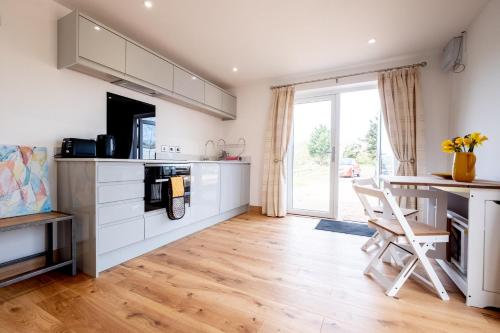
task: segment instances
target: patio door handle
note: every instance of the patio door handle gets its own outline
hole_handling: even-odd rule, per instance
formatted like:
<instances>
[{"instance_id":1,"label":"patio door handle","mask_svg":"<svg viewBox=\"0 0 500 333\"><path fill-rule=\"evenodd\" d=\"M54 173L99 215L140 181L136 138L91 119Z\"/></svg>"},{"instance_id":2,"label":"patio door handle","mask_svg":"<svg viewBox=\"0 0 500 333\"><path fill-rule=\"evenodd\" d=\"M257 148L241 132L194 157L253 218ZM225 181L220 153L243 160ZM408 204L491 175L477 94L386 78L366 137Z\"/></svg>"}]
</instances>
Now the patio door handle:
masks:
<instances>
[{"instance_id":1,"label":"patio door handle","mask_svg":"<svg viewBox=\"0 0 500 333\"><path fill-rule=\"evenodd\" d=\"M334 163L335 161L335 157L336 153L335 155L336 149L335 151L335 146L332 146L330 150L331 158L331 162Z\"/></svg>"}]
</instances>

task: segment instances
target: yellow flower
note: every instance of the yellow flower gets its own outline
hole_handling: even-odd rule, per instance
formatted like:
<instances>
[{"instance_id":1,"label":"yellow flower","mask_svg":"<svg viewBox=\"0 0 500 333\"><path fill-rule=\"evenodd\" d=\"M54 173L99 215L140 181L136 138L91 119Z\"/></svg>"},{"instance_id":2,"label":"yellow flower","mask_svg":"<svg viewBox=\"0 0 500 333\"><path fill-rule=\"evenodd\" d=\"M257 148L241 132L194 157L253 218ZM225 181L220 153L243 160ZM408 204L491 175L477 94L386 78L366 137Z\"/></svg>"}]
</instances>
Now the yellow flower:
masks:
<instances>
[{"instance_id":1,"label":"yellow flower","mask_svg":"<svg viewBox=\"0 0 500 333\"><path fill-rule=\"evenodd\" d=\"M465 138L464 136L464 145L469 146L472 144L472 139L470 137L466 136Z\"/></svg>"},{"instance_id":2,"label":"yellow flower","mask_svg":"<svg viewBox=\"0 0 500 333\"><path fill-rule=\"evenodd\" d=\"M455 138L454 143L459 146L462 146L464 143L464 138L460 137L456 137L458 138Z\"/></svg>"},{"instance_id":3,"label":"yellow flower","mask_svg":"<svg viewBox=\"0 0 500 333\"><path fill-rule=\"evenodd\" d=\"M447 153L451 153L455 151L455 146L452 140L448 139L446 140L445 140L441 143L442 149L442 151Z\"/></svg>"},{"instance_id":4,"label":"yellow flower","mask_svg":"<svg viewBox=\"0 0 500 333\"><path fill-rule=\"evenodd\" d=\"M479 136L476 141L477 141L477 145L478 143L479 145L483 143L483 142L488 140L488 137L484 135L479 135Z\"/></svg>"}]
</instances>

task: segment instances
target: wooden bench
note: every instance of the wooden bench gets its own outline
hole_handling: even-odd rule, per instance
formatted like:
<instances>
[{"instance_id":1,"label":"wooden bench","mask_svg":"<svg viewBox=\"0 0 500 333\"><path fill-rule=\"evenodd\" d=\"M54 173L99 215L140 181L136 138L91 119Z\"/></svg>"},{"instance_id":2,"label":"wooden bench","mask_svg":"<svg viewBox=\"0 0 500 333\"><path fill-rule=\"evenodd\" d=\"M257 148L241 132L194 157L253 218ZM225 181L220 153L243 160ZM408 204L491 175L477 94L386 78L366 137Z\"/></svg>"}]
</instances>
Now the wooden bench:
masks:
<instances>
[{"instance_id":1,"label":"wooden bench","mask_svg":"<svg viewBox=\"0 0 500 333\"><path fill-rule=\"evenodd\" d=\"M45 261L43 266L19 273L15 275L0 279L0 287L4 287L17 282L60 268L69 266L72 275L76 275L76 232L73 220L73 216L60 212L55 211L51 212L0 219L0 232L16 230L44 225L46 229L46 249L44 252L16 259L6 262L0 264L0 269L6 268L24 263L45 255ZM54 228L54 224L58 222L69 222L71 231L71 239L70 260L55 261L54 240L53 234Z\"/></svg>"}]
</instances>

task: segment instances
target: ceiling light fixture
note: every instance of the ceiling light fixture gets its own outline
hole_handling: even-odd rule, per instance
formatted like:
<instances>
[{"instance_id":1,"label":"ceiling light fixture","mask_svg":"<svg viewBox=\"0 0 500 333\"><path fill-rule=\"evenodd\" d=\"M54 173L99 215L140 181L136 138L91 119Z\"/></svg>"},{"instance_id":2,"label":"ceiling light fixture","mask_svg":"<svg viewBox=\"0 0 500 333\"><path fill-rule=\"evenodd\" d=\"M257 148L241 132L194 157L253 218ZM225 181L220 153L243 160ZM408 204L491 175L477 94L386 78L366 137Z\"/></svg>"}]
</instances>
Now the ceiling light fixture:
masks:
<instances>
[{"instance_id":1,"label":"ceiling light fixture","mask_svg":"<svg viewBox=\"0 0 500 333\"><path fill-rule=\"evenodd\" d=\"M144 6L147 8L152 8L153 6L153 2L151 1L146 0L148 1L144 1Z\"/></svg>"},{"instance_id":2,"label":"ceiling light fixture","mask_svg":"<svg viewBox=\"0 0 500 333\"><path fill-rule=\"evenodd\" d=\"M232 71L235 72L239 71L238 70L238 68L237 67L233 67Z\"/></svg>"},{"instance_id":3,"label":"ceiling light fixture","mask_svg":"<svg viewBox=\"0 0 500 333\"><path fill-rule=\"evenodd\" d=\"M195 76L190 77L193 79L191 80L196 80L198 78Z\"/></svg>"},{"instance_id":4,"label":"ceiling light fixture","mask_svg":"<svg viewBox=\"0 0 500 333\"><path fill-rule=\"evenodd\" d=\"M96 25L95 27L94 25L94 29L97 31L101 30L101 28L100 27Z\"/></svg>"},{"instance_id":5,"label":"ceiling light fixture","mask_svg":"<svg viewBox=\"0 0 500 333\"><path fill-rule=\"evenodd\" d=\"M376 39L374 38L372 38L368 40L368 44L375 44L376 43Z\"/></svg>"}]
</instances>

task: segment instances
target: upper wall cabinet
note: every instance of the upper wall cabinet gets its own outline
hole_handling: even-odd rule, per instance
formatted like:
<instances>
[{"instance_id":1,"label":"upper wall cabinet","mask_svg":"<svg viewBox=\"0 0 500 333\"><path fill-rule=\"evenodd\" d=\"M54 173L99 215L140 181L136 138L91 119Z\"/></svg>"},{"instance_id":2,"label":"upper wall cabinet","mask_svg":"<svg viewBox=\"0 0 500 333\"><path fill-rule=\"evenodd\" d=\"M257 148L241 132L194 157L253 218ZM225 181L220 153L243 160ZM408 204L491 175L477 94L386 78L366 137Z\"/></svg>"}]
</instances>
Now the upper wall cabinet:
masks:
<instances>
[{"instance_id":1,"label":"upper wall cabinet","mask_svg":"<svg viewBox=\"0 0 500 333\"><path fill-rule=\"evenodd\" d=\"M131 42L127 42L126 51L126 74L147 82L167 90L172 91L173 87L173 73L174 67L171 63L140 47Z\"/></svg>"},{"instance_id":2,"label":"upper wall cabinet","mask_svg":"<svg viewBox=\"0 0 500 333\"><path fill-rule=\"evenodd\" d=\"M232 96L225 92L223 92L222 95L222 111L223 111L228 114L234 116L236 119L237 109L237 102L236 97Z\"/></svg>"},{"instance_id":3,"label":"upper wall cabinet","mask_svg":"<svg viewBox=\"0 0 500 333\"><path fill-rule=\"evenodd\" d=\"M157 97L207 113L222 119L236 119L236 97L233 96L197 75L184 69L166 58L142 46L138 43L103 25L91 18L75 11L58 20L58 68L69 68L148 95Z\"/></svg>"},{"instance_id":4,"label":"upper wall cabinet","mask_svg":"<svg viewBox=\"0 0 500 333\"><path fill-rule=\"evenodd\" d=\"M222 110L223 98L223 94L222 90L211 84L207 82L205 82L205 104L206 104L214 108Z\"/></svg>"},{"instance_id":5,"label":"upper wall cabinet","mask_svg":"<svg viewBox=\"0 0 500 333\"><path fill-rule=\"evenodd\" d=\"M79 17L79 33L78 48L79 56L94 62L121 72L125 72L125 58L126 40L110 31L82 17Z\"/></svg>"},{"instance_id":6,"label":"upper wall cabinet","mask_svg":"<svg viewBox=\"0 0 500 333\"><path fill-rule=\"evenodd\" d=\"M174 69L174 91L175 93L183 96L198 102L204 103L204 84L203 80L196 76L176 66Z\"/></svg>"}]
</instances>

